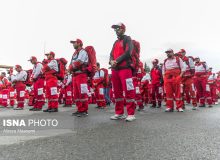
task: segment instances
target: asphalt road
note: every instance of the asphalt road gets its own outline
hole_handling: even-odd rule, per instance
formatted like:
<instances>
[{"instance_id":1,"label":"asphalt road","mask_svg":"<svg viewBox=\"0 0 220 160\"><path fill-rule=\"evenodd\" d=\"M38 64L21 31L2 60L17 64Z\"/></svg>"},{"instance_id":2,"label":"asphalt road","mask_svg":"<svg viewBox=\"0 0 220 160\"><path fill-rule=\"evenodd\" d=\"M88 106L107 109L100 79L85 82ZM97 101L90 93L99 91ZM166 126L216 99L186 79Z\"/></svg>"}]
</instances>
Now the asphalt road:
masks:
<instances>
[{"instance_id":1,"label":"asphalt road","mask_svg":"<svg viewBox=\"0 0 220 160\"><path fill-rule=\"evenodd\" d=\"M116 121L109 120L109 117L114 114L113 105L104 110L95 109L93 104L89 108L89 117L73 117L71 114L74 108L60 108L59 113L54 113L32 112L28 111L28 107L21 111L14 111L10 109L0 108L0 131L7 129L9 130L14 129L35 130L35 133L26 133L22 134L14 133L1 133L0 140L0 160L90 160L209 160L220 160L220 105L217 105L212 108L199 108L199 110L191 111L192 106L187 106L186 111L182 113L177 112L169 113L164 112L165 108L157 109L152 109L148 107L145 111L136 113L136 121L132 122L125 122L124 120ZM3 120L14 119L27 121L31 119L39 120L50 119L54 119L58 121L59 125L55 127L28 126L22 127L11 127L3 126Z\"/></svg>"}]
</instances>

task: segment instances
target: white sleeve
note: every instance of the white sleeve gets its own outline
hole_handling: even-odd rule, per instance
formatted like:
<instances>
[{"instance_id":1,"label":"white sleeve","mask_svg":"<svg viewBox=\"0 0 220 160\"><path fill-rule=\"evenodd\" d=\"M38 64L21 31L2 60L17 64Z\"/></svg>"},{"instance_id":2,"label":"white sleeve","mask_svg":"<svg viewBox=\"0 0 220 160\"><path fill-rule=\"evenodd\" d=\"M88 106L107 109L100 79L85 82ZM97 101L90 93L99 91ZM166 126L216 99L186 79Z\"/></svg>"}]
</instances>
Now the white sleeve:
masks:
<instances>
[{"instance_id":1,"label":"white sleeve","mask_svg":"<svg viewBox=\"0 0 220 160\"><path fill-rule=\"evenodd\" d=\"M87 63L88 61L88 54L87 53L83 48L79 53L77 60L81 61L82 62Z\"/></svg>"},{"instance_id":2,"label":"white sleeve","mask_svg":"<svg viewBox=\"0 0 220 160\"><path fill-rule=\"evenodd\" d=\"M195 69L195 65L192 59L193 58L189 58L189 63L190 69Z\"/></svg>"},{"instance_id":3,"label":"white sleeve","mask_svg":"<svg viewBox=\"0 0 220 160\"><path fill-rule=\"evenodd\" d=\"M35 71L33 77L35 80L37 78L42 71L43 65L40 63L39 62L36 66Z\"/></svg>"},{"instance_id":4,"label":"white sleeve","mask_svg":"<svg viewBox=\"0 0 220 160\"><path fill-rule=\"evenodd\" d=\"M54 70L58 72L58 64L56 60L51 60L49 64L48 65L49 68Z\"/></svg>"},{"instance_id":5,"label":"white sleeve","mask_svg":"<svg viewBox=\"0 0 220 160\"><path fill-rule=\"evenodd\" d=\"M181 72L185 72L186 70L186 66L185 66L183 61L181 60L183 59L179 59L180 64Z\"/></svg>"},{"instance_id":6,"label":"white sleeve","mask_svg":"<svg viewBox=\"0 0 220 160\"><path fill-rule=\"evenodd\" d=\"M162 75L166 74L165 73L165 69L164 65L165 67L165 63L162 67Z\"/></svg>"},{"instance_id":7,"label":"white sleeve","mask_svg":"<svg viewBox=\"0 0 220 160\"><path fill-rule=\"evenodd\" d=\"M100 77L103 78L104 78L104 74L105 74L103 70L100 70Z\"/></svg>"},{"instance_id":8,"label":"white sleeve","mask_svg":"<svg viewBox=\"0 0 220 160\"><path fill-rule=\"evenodd\" d=\"M27 72L23 71L19 72L15 77L15 80L20 81L25 81L27 77Z\"/></svg>"}]
</instances>

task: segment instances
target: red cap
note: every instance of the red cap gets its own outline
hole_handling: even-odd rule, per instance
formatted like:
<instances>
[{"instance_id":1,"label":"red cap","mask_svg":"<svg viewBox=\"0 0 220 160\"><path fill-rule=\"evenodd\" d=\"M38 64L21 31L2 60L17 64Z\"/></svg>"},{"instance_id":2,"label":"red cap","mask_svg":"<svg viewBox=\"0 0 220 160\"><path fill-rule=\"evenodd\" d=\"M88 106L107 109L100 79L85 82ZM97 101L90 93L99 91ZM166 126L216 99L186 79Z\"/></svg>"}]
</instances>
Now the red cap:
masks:
<instances>
[{"instance_id":1,"label":"red cap","mask_svg":"<svg viewBox=\"0 0 220 160\"><path fill-rule=\"evenodd\" d=\"M55 53L51 51L50 52L45 54L45 55L49 55L49 54L53 56L54 57L55 57Z\"/></svg>"},{"instance_id":2,"label":"red cap","mask_svg":"<svg viewBox=\"0 0 220 160\"><path fill-rule=\"evenodd\" d=\"M111 28L116 29L118 28L126 30L126 26L122 23L121 22L117 24L111 26Z\"/></svg>"},{"instance_id":3,"label":"red cap","mask_svg":"<svg viewBox=\"0 0 220 160\"><path fill-rule=\"evenodd\" d=\"M29 60L27 61L36 60L38 59L34 56L31 56Z\"/></svg>"},{"instance_id":4,"label":"red cap","mask_svg":"<svg viewBox=\"0 0 220 160\"><path fill-rule=\"evenodd\" d=\"M70 43L74 43L77 42L79 44L83 45L83 44L82 40L78 39L74 40L71 40Z\"/></svg>"},{"instance_id":5,"label":"red cap","mask_svg":"<svg viewBox=\"0 0 220 160\"><path fill-rule=\"evenodd\" d=\"M19 65L15 65L15 69L20 68L22 67Z\"/></svg>"},{"instance_id":6,"label":"red cap","mask_svg":"<svg viewBox=\"0 0 220 160\"><path fill-rule=\"evenodd\" d=\"M187 52L183 49L182 49L178 52L182 53L186 53Z\"/></svg>"},{"instance_id":7,"label":"red cap","mask_svg":"<svg viewBox=\"0 0 220 160\"><path fill-rule=\"evenodd\" d=\"M174 51L170 48L166 50L165 53L173 53Z\"/></svg>"}]
</instances>

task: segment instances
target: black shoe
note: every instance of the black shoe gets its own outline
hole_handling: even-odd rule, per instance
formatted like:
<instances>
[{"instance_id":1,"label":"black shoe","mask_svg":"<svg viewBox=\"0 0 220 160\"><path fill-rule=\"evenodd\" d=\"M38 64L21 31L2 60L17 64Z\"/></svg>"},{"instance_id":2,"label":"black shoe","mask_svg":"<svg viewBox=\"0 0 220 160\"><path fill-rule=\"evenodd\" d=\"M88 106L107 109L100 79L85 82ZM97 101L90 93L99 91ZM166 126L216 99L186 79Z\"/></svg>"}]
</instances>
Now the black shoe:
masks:
<instances>
[{"instance_id":1,"label":"black shoe","mask_svg":"<svg viewBox=\"0 0 220 160\"><path fill-rule=\"evenodd\" d=\"M50 114L52 112L58 112L58 109L57 108L53 108L49 110Z\"/></svg>"},{"instance_id":2,"label":"black shoe","mask_svg":"<svg viewBox=\"0 0 220 160\"><path fill-rule=\"evenodd\" d=\"M94 107L98 109L101 107L99 106Z\"/></svg>"},{"instance_id":3,"label":"black shoe","mask_svg":"<svg viewBox=\"0 0 220 160\"><path fill-rule=\"evenodd\" d=\"M138 108L137 111L144 111L144 108Z\"/></svg>"},{"instance_id":4,"label":"black shoe","mask_svg":"<svg viewBox=\"0 0 220 160\"><path fill-rule=\"evenodd\" d=\"M200 107L206 107L204 103L203 105L198 106Z\"/></svg>"},{"instance_id":5,"label":"black shoe","mask_svg":"<svg viewBox=\"0 0 220 160\"><path fill-rule=\"evenodd\" d=\"M161 104L160 103L157 107L157 108L161 108Z\"/></svg>"},{"instance_id":6,"label":"black shoe","mask_svg":"<svg viewBox=\"0 0 220 160\"><path fill-rule=\"evenodd\" d=\"M36 108L32 108L30 109L28 110L31 111L32 111Z\"/></svg>"},{"instance_id":7,"label":"black shoe","mask_svg":"<svg viewBox=\"0 0 220 160\"><path fill-rule=\"evenodd\" d=\"M73 112L72 115L72 116L76 116L81 112L75 111L77 112Z\"/></svg>"},{"instance_id":8,"label":"black shoe","mask_svg":"<svg viewBox=\"0 0 220 160\"><path fill-rule=\"evenodd\" d=\"M109 106L110 106L111 102L107 102L106 105Z\"/></svg>"},{"instance_id":9,"label":"black shoe","mask_svg":"<svg viewBox=\"0 0 220 160\"><path fill-rule=\"evenodd\" d=\"M50 109L46 109L44 110L42 111L44 112L49 112Z\"/></svg>"},{"instance_id":10,"label":"black shoe","mask_svg":"<svg viewBox=\"0 0 220 160\"><path fill-rule=\"evenodd\" d=\"M79 112L77 115L77 117L81 117L88 116L88 112L87 111L85 112Z\"/></svg>"},{"instance_id":11,"label":"black shoe","mask_svg":"<svg viewBox=\"0 0 220 160\"><path fill-rule=\"evenodd\" d=\"M211 108L214 106L210 105L207 107Z\"/></svg>"},{"instance_id":12,"label":"black shoe","mask_svg":"<svg viewBox=\"0 0 220 160\"><path fill-rule=\"evenodd\" d=\"M63 105L63 107L72 107L72 105Z\"/></svg>"},{"instance_id":13,"label":"black shoe","mask_svg":"<svg viewBox=\"0 0 220 160\"><path fill-rule=\"evenodd\" d=\"M39 108L33 108L32 112L33 111L41 111L43 109Z\"/></svg>"},{"instance_id":14,"label":"black shoe","mask_svg":"<svg viewBox=\"0 0 220 160\"><path fill-rule=\"evenodd\" d=\"M150 108L156 108L156 105L152 104L154 105L150 106Z\"/></svg>"}]
</instances>

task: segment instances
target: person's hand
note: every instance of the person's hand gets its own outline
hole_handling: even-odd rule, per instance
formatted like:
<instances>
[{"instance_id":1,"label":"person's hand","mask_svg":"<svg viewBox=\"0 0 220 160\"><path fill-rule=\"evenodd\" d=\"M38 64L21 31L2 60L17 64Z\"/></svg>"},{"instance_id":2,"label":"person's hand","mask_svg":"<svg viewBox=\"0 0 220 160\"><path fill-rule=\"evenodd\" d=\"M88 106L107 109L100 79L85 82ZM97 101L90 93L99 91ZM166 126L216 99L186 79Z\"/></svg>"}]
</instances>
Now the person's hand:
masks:
<instances>
[{"instance_id":1,"label":"person's hand","mask_svg":"<svg viewBox=\"0 0 220 160\"><path fill-rule=\"evenodd\" d=\"M112 67L115 67L117 64L116 60L111 60L110 63Z\"/></svg>"}]
</instances>

